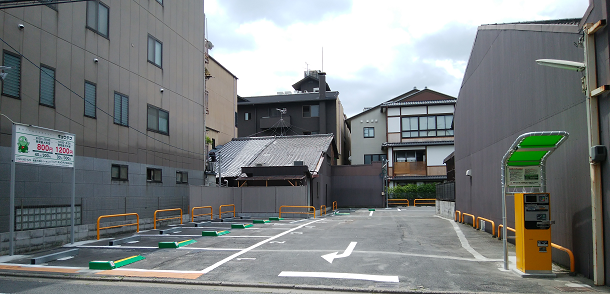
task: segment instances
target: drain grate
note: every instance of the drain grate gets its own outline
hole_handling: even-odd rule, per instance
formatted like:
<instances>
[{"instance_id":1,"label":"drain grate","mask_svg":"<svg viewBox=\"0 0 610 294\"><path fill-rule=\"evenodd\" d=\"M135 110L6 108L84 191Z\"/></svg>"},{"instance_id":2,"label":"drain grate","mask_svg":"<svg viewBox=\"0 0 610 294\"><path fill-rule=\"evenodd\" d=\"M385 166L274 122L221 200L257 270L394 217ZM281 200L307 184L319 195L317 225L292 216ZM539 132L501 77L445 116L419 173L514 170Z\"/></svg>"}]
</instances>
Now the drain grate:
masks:
<instances>
[{"instance_id":1,"label":"drain grate","mask_svg":"<svg viewBox=\"0 0 610 294\"><path fill-rule=\"evenodd\" d=\"M589 287L554 287L557 289L562 292L598 292L593 289Z\"/></svg>"}]
</instances>

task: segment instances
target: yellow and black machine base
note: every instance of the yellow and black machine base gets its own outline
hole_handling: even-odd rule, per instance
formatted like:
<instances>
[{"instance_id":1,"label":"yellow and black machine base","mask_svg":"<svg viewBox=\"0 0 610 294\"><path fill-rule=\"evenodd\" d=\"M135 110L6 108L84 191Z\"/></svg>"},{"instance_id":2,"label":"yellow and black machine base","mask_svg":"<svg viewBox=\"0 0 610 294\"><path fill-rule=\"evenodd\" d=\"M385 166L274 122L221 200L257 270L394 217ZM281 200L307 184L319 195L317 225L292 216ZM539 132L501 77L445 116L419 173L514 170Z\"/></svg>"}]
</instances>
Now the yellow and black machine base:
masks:
<instances>
[{"instance_id":1,"label":"yellow and black machine base","mask_svg":"<svg viewBox=\"0 0 610 294\"><path fill-rule=\"evenodd\" d=\"M550 201L550 197L549 193L516 193L514 196L515 205L516 253L516 268L518 273L527 275L538 276L555 276L552 272L551 238Z\"/></svg>"}]
</instances>

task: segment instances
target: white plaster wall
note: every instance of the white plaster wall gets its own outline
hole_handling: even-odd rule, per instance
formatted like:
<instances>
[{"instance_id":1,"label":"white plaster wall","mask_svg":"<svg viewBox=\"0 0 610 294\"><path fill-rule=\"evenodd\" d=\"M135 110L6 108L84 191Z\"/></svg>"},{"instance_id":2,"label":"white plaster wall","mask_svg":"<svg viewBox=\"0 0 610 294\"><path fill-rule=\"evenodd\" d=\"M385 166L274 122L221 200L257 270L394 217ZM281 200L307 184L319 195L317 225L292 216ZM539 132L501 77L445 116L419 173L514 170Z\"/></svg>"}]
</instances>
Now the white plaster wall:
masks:
<instances>
[{"instance_id":1,"label":"white plaster wall","mask_svg":"<svg viewBox=\"0 0 610 294\"><path fill-rule=\"evenodd\" d=\"M417 115L426 114L427 110L426 111L426 106L412 106L410 107L402 107L401 110L402 115Z\"/></svg>"},{"instance_id":2,"label":"white plaster wall","mask_svg":"<svg viewBox=\"0 0 610 294\"><path fill-rule=\"evenodd\" d=\"M400 116L400 108L396 107L394 108L388 108L388 116Z\"/></svg>"},{"instance_id":3,"label":"white plaster wall","mask_svg":"<svg viewBox=\"0 0 610 294\"><path fill-rule=\"evenodd\" d=\"M454 145L439 145L437 146L428 146L427 149L427 165L430 166L440 166L444 165L443 160L450 154L455 150Z\"/></svg>"},{"instance_id":4,"label":"white plaster wall","mask_svg":"<svg viewBox=\"0 0 610 294\"><path fill-rule=\"evenodd\" d=\"M454 105L435 105L433 106L428 106L428 113L431 114L441 114L454 113Z\"/></svg>"},{"instance_id":5,"label":"white plaster wall","mask_svg":"<svg viewBox=\"0 0 610 294\"><path fill-rule=\"evenodd\" d=\"M388 123L387 130L388 128L388 133L401 132L400 117L392 117L388 118Z\"/></svg>"}]
</instances>

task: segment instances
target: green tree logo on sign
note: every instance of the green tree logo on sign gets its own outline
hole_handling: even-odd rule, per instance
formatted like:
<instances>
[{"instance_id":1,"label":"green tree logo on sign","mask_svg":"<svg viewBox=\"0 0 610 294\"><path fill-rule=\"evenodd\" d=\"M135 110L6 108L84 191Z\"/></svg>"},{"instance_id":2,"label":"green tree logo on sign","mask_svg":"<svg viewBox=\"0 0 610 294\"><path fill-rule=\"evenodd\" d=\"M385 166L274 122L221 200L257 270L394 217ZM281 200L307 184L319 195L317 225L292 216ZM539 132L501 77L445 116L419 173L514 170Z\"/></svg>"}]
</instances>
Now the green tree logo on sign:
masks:
<instances>
[{"instance_id":1,"label":"green tree logo on sign","mask_svg":"<svg viewBox=\"0 0 610 294\"><path fill-rule=\"evenodd\" d=\"M29 143L27 140L28 139L24 136L20 136L18 140L18 151L22 153L28 153L28 149Z\"/></svg>"}]
</instances>

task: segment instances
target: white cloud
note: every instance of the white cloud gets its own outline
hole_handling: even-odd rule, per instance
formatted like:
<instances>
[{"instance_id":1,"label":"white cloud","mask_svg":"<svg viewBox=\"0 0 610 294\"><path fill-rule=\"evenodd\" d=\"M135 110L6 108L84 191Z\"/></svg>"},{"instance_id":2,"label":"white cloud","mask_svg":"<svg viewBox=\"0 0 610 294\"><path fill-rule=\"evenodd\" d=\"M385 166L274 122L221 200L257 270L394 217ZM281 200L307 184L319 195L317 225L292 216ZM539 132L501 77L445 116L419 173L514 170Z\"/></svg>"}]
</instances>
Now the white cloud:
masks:
<instances>
[{"instance_id":1,"label":"white cloud","mask_svg":"<svg viewBox=\"0 0 610 294\"><path fill-rule=\"evenodd\" d=\"M238 94L242 96L271 95L277 91L292 90L291 85L301 79L306 68L322 69L322 46L324 50L323 68L327 73L327 80L332 90L340 91L340 97L348 117L360 112L365 106L373 106L410 90L415 86L421 89L425 86L452 96L457 96L478 25L484 24L582 17L588 5L588 0L466 0L462 1L448 0L430 2L422 1L310 0L306 1L262 0L245 1L229 0L205 0L205 10L208 21L209 38L216 45L210 54L238 77Z\"/></svg>"}]
</instances>

